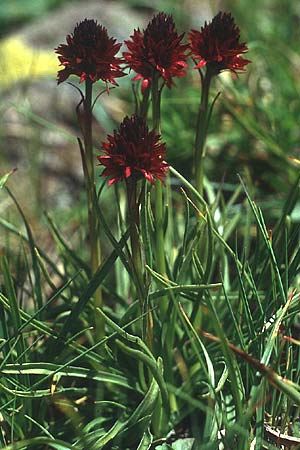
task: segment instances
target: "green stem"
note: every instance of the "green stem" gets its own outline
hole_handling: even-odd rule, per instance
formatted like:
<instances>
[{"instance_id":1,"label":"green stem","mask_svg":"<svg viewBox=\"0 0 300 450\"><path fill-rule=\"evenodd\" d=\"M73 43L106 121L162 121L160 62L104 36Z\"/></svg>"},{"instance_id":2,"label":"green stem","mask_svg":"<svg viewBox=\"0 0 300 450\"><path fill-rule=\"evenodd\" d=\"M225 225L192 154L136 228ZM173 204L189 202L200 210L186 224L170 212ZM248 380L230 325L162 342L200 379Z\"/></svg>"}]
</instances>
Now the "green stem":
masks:
<instances>
[{"instance_id":1,"label":"green stem","mask_svg":"<svg viewBox=\"0 0 300 450\"><path fill-rule=\"evenodd\" d=\"M209 94L210 85L212 77L212 73L207 69L204 76L202 80L202 86L201 99L197 119L196 129L195 148L195 169L196 187L198 191L201 196L203 195L203 183L204 169L203 167L205 155L205 151L204 151L207 134L209 115L209 110L208 106Z\"/></svg>"},{"instance_id":2,"label":"green stem","mask_svg":"<svg viewBox=\"0 0 300 450\"><path fill-rule=\"evenodd\" d=\"M163 193L161 181L156 181L155 186L155 218L156 240L156 249L155 253L156 257L156 266L161 275L166 276L165 250L164 247L164 233L163 226L164 222ZM158 82L159 78L158 73L154 73L152 81L152 107L153 129L155 129L158 134L161 134L160 111L161 95ZM161 320L165 319L168 307L168 298L165 296L160 299L159 305Z\"/></svg>"},{"instance_id":3,"label":"green stem","mask_svg":"<svg viewBox=\"0 0 300 450\"><path fill-rule=\"evenodd\" d=\"M142 95L142 100L140 106L140 116L146 119L148 111L149 105L150 87L148 85L145 91Z\"/></svg>"},{"instance_id":4,"label":"green stem","mask_svg":"<svg viewBox=\"0 0 300 450\"><path fill-rule=\"evenodd\" d=\"M167 279L165 253L164 224L163 185L158 181L155 182L155 216L156 244L155 254L156 258L156 266L158 271L163 277ZM161 342L161 348L166 371L165 375L167 380L173 385L173 375L172 371L173 363L172 359L174 340L174 334L168 333L169 325L167 319L167 315L169 308L169 297L165 295L160 298L158 306L159 306L160 318L162 323ZM153 127L159 135L161 133L161 89L159 89L159 74L155 73L152 80L152 109ZM163 417L159 418L159 410L155 410L153 418L154 423L160 421L160 426L162 432L165 427L165 420ZM176 398L172 392L169 398L169 404L173 412L177 411Z\"/></svg>"},{"instance_id":5,"label":"green stem","mask_svg":"<svg viewBox=\"0 0 300 450\"><path fill-rule=\"evenodd\" d=\"M101 254L99 234L99 224L95 209L93 205L96 198L96 193L94 179L94 160L92 134L92 82L88 78L85 83L84 114L83 132L85 164L84 170L87 195L88 211L88 224L89 232L90 254L90 262L92 274L94 274L98 268L101 262ZM102 317L96 314L96 307L101 308L103 303L102 298L102 291L100 286L96 291L94 296L95 318L95 327L96 341L104 337L104 323Z\"/></svg>"},{"instance_id":6,"label":"green stem","mask_svg":"<svg viewBox=\"0 0 300 450\"><path fill-rule=\"evenodd\" d=\"M200 72L202 84L201 99L197 118L195 144L195 176L196 188L201 197L203 197L204 160L205 158L205 146L210 115L208 101L209 103L209 90L213 74L207 66L204 77ZM207 253L207 238L201 233L202 237L198 243L198 250L201 257L201 261L203 266L207 267L208 262ZM202 306L200 301L198 308L193 309L193 324L196 328L201 326L202 320ZM203 211L203 206L199 200L197 204L200 211ZM202 220L199 215L198 227L201 228ZM199 300L202 298L200 293ZM201 276L203 276L204 270L203 272Z\"/></svg>"},{"instance_id":7,"label":"green stem","mask_svg":"<svg viewBox=\"0 0 300 450\"><path fill-rule=\"evenodd\" d=\"M128 215L130 230L131 251L132 265L134 276L136 281L136 285L138 296L140 301L141 313L143 313L144 302L145 298L145 285L143 272L142 265L142 257L139 232L139 203L137 197L137 180L129 178L126 182L127 191L128 209Z\"/></svg>"},{"instance_id":8,"label":"green stem","mask_svg":"<svg viewBox=\"0 0 300 450\"><path fill-rule=\"evenodd\" d=\"M161 134L161 93L159 89L159 78L158 73L154 73L152 81L151 90L152 88L152 111L153 129L155 129L158 134Z\"/></svg>"}]
</instances>

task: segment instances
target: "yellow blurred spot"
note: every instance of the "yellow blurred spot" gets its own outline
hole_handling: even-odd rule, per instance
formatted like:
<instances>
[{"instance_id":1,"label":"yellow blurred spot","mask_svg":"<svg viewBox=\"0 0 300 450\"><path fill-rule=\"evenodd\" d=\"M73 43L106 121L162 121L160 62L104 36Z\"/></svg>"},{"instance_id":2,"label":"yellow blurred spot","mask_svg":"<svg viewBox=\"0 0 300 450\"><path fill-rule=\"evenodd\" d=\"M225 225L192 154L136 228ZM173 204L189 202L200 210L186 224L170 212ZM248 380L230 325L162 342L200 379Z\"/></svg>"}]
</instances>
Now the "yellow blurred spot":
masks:
<instances>
[{"instance_id":1,"label":"yellow blurred spot","mask_svg":"<svg viewBox=\"0 0 300 450\"><path fill-rule=\"evenodd\" d=\"M74 401L75 404L78 405L84 404L88 399L88 397L86 396L84 396Z\"/></svg>"},{"instance_id":2,"label":"yellow blurred spot","mask_svg":"<svg viewBox=\"0 0 300 450\"><path fill-rule=\"evenodd\" d=\"M289 160L295 164L296 165L300 165L300 160L297 158L290 156L288 156Z\"/></svg>"},{"instance_id":3,"label":"yellow blurred spot","mask_svg":"<svg viewBox=\"0 0 300 450\"><path fill-rule=\"evenodd\" d=\"M50 388L50 392L52 396L53 396L56 390L56 388L58 380L58 376L55 374L54 373L52 380Z\"/></svg>"},{"instance_id":4,"label":"yellow blurred spot","mask_svg":"<svg viewBox=\"0 0 300 450\"><path fill-rule=\"evenodd\" d=\"M16 82L24 80L37 79L45 76L49 76L55 78L59 67L59 62L55 54L44 50L32 48L19 38L15 37L11 37L0 41L0 87L2 86L6 88L9 87Z\"/></svg>"}]
</instances>

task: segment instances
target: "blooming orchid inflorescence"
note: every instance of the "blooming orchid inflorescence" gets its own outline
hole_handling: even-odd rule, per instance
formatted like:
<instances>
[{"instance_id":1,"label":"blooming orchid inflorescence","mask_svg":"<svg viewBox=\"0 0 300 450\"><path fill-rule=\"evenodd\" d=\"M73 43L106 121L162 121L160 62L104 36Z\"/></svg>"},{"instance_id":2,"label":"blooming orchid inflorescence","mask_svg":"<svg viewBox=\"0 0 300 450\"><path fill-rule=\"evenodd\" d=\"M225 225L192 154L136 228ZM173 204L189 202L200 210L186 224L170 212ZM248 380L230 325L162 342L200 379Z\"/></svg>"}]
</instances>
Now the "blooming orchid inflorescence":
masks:
<instances>
[{"instance_id":1,"label":"blooming orchid inflorescence","mask_svg":"<svg viewBox=\"0 0 300 450\"><path fill-rule=\"evenodd\" d=\"M240 43L240 30L236 25L233 18L230 13L225 13L219 12L209 23L205 23L201 30L192 30L189 35L192 54L194 59L199 61L195 68L201 68L205 66L215 75L225 70L229 70L235 72L243 71L245 66L251 62L240 55L246 53L248 49L246 43Z\"/></svg>"},{"instance_id":2,"label":"blooming orchid inflorescence","mask_svg":"<svg viewBox=\"0 0 300 450\"><path fill-rule=\"evenodd\" d=\"M189 43L183 43L184 33L178 34L172 16L161 12L155 15L144 30L136 29L130 39L125 41L127 48L123 53L123 57L116 56L120 49L122 44L109 37L106 28L92 19L86 19L77 24L72 34L66 36L67 43L59 45L55 50L61 65L64 69L58 71L57 79L59 83L63 82L72 74L79 76L80 83L87 79L94 82L100 79L107 83L118 85L114 79L125 75L121 67L123 63L137 73L133 80L142 80L142 93L151 84L154 74L158 73L169 89L174 83L173 78L185 76L187 67L187 59L190 54L197 63L195 67L200 69L205 66L215 75L225 70L236 72L243 71L250 61L240 56L248 51L246 43L240 43L240 31L230 13L220 12L209 22L204 24L200 30L192 30L189 34Z\"/></svg>"},{"instance_id":3,"label":"blooming orchid inflorescence","mask_svg":"<svg viewBox=\"0 0 300 450\"><path fill-rule=\"evenodd\" d=\"M77 24L72 34L66 36L67 43L59 45L55 50L63 70L59 71L57 77L58 83L62 83L72 74L78 76L80 84L83 80L90 84L99 80L116 85L115 79L125 75L121 67L122 63L137 73L133 80L142 80L141 88L143 94L149 86L154 85L153 80L161 79L169 89L174 83L173 78L186 75L188 56L192 55L198 69L207 68L202 89L201 109L207 109L209 87L211 78L225 70L236 72L243 71L250 61L240 56L247 52L247 45L240 42L240 31L230 13L219 12L209 23L206 22L200 30L192 30L189 34L189 43L183 43L184 33L178 34L172 16L161 12L155 15L144 30L136 29L130 39L125 41L127 48L122 57L116 56L122 46L113 38L109 37L106 28L91 19L86 19ZM135 115L124 119L120 126L119 130L108 136L107 142L102 144L105 155L98 156L99 163L105 167L102 176L110 176L109 185L131 177L138 179L143 177L152 183L157 179L163 182L168 166L163 160L165 153L165 145L159 141L160 137L156 130L149 131L145 120ZM152 102L160 97L158 84L156 84L156 97L152 94ZM204 144L206 138L196 140ZM206 121L201 117L201 127ZM198 138L200 134L200 127L197 131ZM202 154L199 148L196 153Z\"/></svg>"},{"instance_id":4,"label":"blooming orchid inflorescence","mask_svg":"<svg viewBox=\"0 0 300 450\"><path fill-rule=\"evenodd\" d=\"M108 183L109 186L116 182L132 177L137 180L144 178L152 183L157 179L163 182L163 179L166 175L169 165L163 161L166 152L166 148L165 144L160 142L160 136L156 134L155 130L150 131L143 118L134 115L130 117L125 117L118 130L115 130L113 135L107 135L107 141L102 144L102 148L105 155L98 156L99 163L105 167L102 176L106 176L111 177Z\"/></svg>"},{"instance_id":5,"label":"blooming orchid inflorescence","mask_svg":"<svg viewBox=\"0 0 300 450\"><path fill-rule=\"evenodd\" d=\"M133 70L137 73L133 80L142 79L142 93L149 86L152 80L154 73L158 72L169 89L174 83L172 78L184 76L186 72L187 65L186 61L188 54L189 45L181 43L185 33L178 35L172 16L164 13L159 13L153 17L144 31L142 33L139 29L135 30L130 40L124 41L128 49L123 55L127 62L129 68Z\"/></svg>"},{"instance_id":6,"label":"blooming orchid inflorescence","mask_svg":"<svg viewBox=\"0 0 300 450\"><path fill-rule=\"evenodd\" d=\"M93 83L100 79L107 83L117 85L115 78L121 77L125 75L120 66L123 61L122 57L115 57L121 48L121 43L116 43L116 39L109 37L106 28L98 24L96 20L86 19L76 25L73 34L66 36L67 44L61 44L55 50L58 55L59 62L64 68L58 72L57 79L59 83L63 82L72 74L79 76L81 82L88 79Z\"/></svg>"}]
</instances>

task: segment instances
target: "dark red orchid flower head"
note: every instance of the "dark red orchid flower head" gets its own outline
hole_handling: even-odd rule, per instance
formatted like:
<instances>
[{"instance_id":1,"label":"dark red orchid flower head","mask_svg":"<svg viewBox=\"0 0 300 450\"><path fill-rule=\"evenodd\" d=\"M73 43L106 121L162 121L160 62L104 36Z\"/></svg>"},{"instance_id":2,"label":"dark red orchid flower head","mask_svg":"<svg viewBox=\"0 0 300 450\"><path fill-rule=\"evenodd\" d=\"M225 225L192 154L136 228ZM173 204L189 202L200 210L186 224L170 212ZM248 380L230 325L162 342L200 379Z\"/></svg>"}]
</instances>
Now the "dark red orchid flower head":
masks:
<instances>
[{"instance_id":1,"label":"dark red orchid flower head","mask_svg":"<svg viewBox=\"0 0 300 450\"><path fill-rule=\"evenodd\" d=\"M178 36L172 16L161 12L155 15L143 32L137 29L128 41L124 41L129 51L122 53L127 62L129 67L137 73L133 80L142 79L142 91L144 92L151 81L156 70L169 88L173 85L173 78L183 76L187 73L185 70L187 66L186 62L189 45L182 44L184 33Z\"/></svg>"},{"instance_id":2,"label":"dark red orchid flower head","mask_svg":"<svg viewBox=\"0 0 300 450\"><path fill-rule=\"evenodd\" d=\"M66 36L67 44L61 44L54 51L59 55L58 58L63 69L58 72L57 78L58 84L66 80L72 74L77 75L80 79L80 83L89 78L93 83L100 79L107 83L117 85L115 78L125 76L119 65L123 62L123 58L115 57L121 47L121 43L116 43L116 39L109 37L106 28L98 24L96 20L86 19L76 25L73 34Z\"/></svg>"},{"instance_id":3,"label":"dark red orchid flower head","mask_svg":"<svg viewBox=\"0 0 300 450\"><path fill-rule=\"evenodd\" d=\"M217 74L225 70L229 70L234 72L245 71L244 67L252 61L245 59L240 55L247 52L248 49L246 43L240 43L240 30L236 25L233 18L230 13L219 12L209 23L205 23L201 30L192 30L189 35L192 55L194 59L199 61L195 68L199 68L206 66L213 74Z\"/></svg>"},{"instance_id":4,"label":"dark red orchid flower head","mask_svg":"<svg viewBox=\"0 0 300 450\"><path fill-rule=\"evenodd\" d=\"M149 131L144 119L138 116L134 115L130 117L125 117L118 130L115 130L113 135L107 135L107 141L102 144L102 149L105 154L98 156L99 163L105 167L101 175L110 177L108 184L109 186L116 182L132 177L138 180L144 178L152 183L158 178L162 183L169 166L163 159L166 152L166 148L165 144L160 142L160 136L156 134L155 130Z\"/></svg>"}]
</instances>

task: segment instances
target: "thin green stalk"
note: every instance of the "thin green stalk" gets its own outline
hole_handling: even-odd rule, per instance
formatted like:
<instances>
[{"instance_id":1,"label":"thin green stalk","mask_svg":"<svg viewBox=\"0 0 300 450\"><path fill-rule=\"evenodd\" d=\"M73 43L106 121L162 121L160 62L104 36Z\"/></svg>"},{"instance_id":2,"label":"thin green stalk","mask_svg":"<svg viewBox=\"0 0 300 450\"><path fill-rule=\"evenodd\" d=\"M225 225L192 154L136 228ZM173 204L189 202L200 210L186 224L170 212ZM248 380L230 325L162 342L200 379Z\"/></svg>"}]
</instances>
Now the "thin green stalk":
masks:
<instances>
[{"instance_id":1,"label":"thin green stalk","mask_svg":"<svg viewBox=\"0 0 300 450\"><path fill-rule=\"evenodd\" d=\"M99 234L99 224L96 212L93 206L93 197L95 196L94 173L94 161L92 137L92 82L88 78L85 83L84 114L83 130L84 150L84 155L85 161L83 161L85 179L87 195L88 209L88 221L90 250L90 261L92 274L95 274L101 262L101 254ZM95 313L95 328L96 340L101 339L104 335L104 323L101 317ZM102 297L102 292L101 287L98 287L94 295L94 304L95 310L102 307L103 302Z\"/></svg>"},{"instance_id":2,"label":"thin green stalk","mask_svg":"<svg viewBox=\"0 0 300 450\"><path fill-rule=\"evenodd\" d=\"M145 297L145 285L143 272L142 267L142 257L139 233L139 203L137 197L137 180L130 178L126 181L127 194L128 206L128 215L130 230L131 252L132 263L132 267L134 275L136 282L136 286L141 308L141 312L143 312L143 308Z\"/></svg>"},{"instance_id":3,"label":"thin green stalk","mask_svg":"<svg viewBox=\"0 0 300 450\"><path fill-rule=\"evenodd\" d=\"M148 111L149 105L150 88L150 86L148 86L143 94L141 103L140 104L140 116L146 119Z\"/></svg>"},{"instance_id":4,"label":"thin green stalk","mask_svg":"<svg viewBox=\"0 0 300 450\"><path fill-rule=\"evenodd\" d=\"M166 269L165 250L164 224L163 186L158 180L155 184L155 218L156 246L155 250L156 266L157 270L163 278L167 279ZM160 319L162 323L161 340L163 359L165 364L166 376L166 380L173 382L173 376L172 371L173 361L174 333L172 329L170 333L169 323L166 321L169 307L169 298L167 295L163 295L160 299L158 305L159 307ZM159 88L159 73L154 73L152 81L152 109L153 129L155 129L158 134L161 134L161 92L162 88ZM176 397L172 394L169 399L170 405L172 411L177 411ZM155 409L154 416L154 422L159 422L159 411Z\"/></svg>"},{"instance_id":5,"label":"thin green stalk","mask_svg":"<svg viewBox=\"0 0 300 450\"><path fill-rule=\"evenodd\" d=\"M209 90L213 74L207 66L204 76L199 70L201 77L202 87L200 104L198 112L196 127L195 148L194 152L195 174L195 178L196 188L201 197L203 196L204 165L205 153L205 146L209 121L211 114L211 108L209 108ZM210 222L208 221L207 225L208 235L208 239L204 238L201 238L198 245L199 252L202 256L202 263L205 268L204 275L204 282L206 282L211 268L211 261L209 261L209 248L207 248L207 241L211 243L211 249L213 244L211 228L212 229ZM200 326L202 319L202 308L200 303L198 309L194 311L194 327ZM203 226L202 219L199 213L198 222L199 230ZM199 201L197 204L199 211L203 211L203 207Z\"/></svg>"},{"instance_id":6,"label":"thin green stalk","mask_svg":"<svg viewBox=\"0 0 300 450\"><path fill-rule=\"evenodd\" d=\"M212 73L207 69L204 76L202 78L202 88L200 104L198 112L196 127L195 148L194 160L195 162L195 169L196 187L201 196L203 195L203 186L204 168L203 168L205 153L204 151L207 133L209 117L210 115L208 104L209 96L209 91L212 77Z\"/></svg>"},{"instance_id":7,"label":"thin green stalk","mask_svg":"<svg viewBox=\"0 0 300 450\"><path fill-rule=\"evenodd\" d=\"M88 216L89 246L90 244L90 263L92 276L96 273L101 263L101 257L99 233L99 222L95 206L93 205L97 202L97 198L94 180L94 159L93 150L92 127L92 90L93 84L90 79L86 79L85 84L85 96L83 102L84 109L83 128L83 139L84 143L83 148L79 142L82 157L82 161L84 173L87 196ZM100 343L105 334L105 325L102 317L97 314L97 308L101 308L103 305L101 286L98 286L94 293L94 310L95 332L95 341ZM96 387L95 398L99 400L103 399L103 386L98 383ZM97 402L95 405L95 416L99 414Z\"/></svg>"},{"instance_id":8,"label":"thin green stalk","mask_svg":"<svg viewBox=\"0 0 300 450\"><path fill-rule=\"evenodd\" d=\"M139 194L137 180L130 177L126 181L128 208L128 215L131 246L131 266L140 306L140 312L142 319L142 337L148 344L150 349L153 347L152 324L152 318L148 302L148 291L149 285L147 279L147 274L144 267L145 265L144 261L145 257L144 249L142 248L140 236L140 218L139 207L144 195L145 186L142 187Z\"/></svg>"},{"instance_id":9,"label":"thin green stalk","mask_svg":"<svg viewBox=\"0 0 300 450\"><path fill-rule=\"evenodd\" d=\"M160 181L156 181L155 186L155 219L156 241L156 247L155 252L157 269L164 277L166 274L165 252L164 245L164 231L163 229L164 219L163 196L162 185ZM152 81L152 109L153 127L159 135L161 133L160 118L160 110L161 94L158 83L159 79L158 73L154 73ZM162 322L165 319L168 307L168 298L165 296L160 299L159 305L161 318Z\"/></svg>"}]
</instances>

